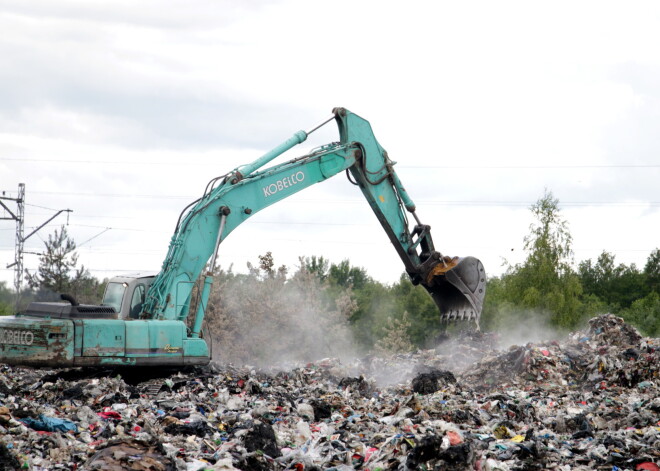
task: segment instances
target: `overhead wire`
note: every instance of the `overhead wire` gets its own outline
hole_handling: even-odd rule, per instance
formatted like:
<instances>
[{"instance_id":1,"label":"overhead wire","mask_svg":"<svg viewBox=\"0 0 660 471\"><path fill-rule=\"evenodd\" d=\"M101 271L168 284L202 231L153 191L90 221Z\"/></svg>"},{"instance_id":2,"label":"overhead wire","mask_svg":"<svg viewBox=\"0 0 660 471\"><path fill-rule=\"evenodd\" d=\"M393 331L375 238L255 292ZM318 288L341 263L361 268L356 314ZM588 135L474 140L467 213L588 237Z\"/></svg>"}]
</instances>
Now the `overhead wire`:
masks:
<instances>
[{"instance_id":1,"label":"overhead wire","mask_svg":"<svg viewBox=\"0 0 660 471\"><path fill-rule=\"evenodd\" d=\"M607 169L638 168L642 169L649 168L660 168L660 164L583 164L563 165L559 164L555 165L413 165L399 164L397 168L416 169L446 169L493 170L500 169L504 170L529 169ZM169 166L197 166L208 165L208 163L202 162L179 161L173 162L154 161L142 162L133 160L129 161L105 160L77 159L51 159L0 157L0 161L18 161L63 164L61 163L83 164L102 164L115 165L119 164L142 165Z\"/></svg>"},{"instance_id":2,"label":"overhead wire","mask_svg":"<svg viewBox=\"0 0 660 471\"><path fill-rule=\"evenodd\" d=\"M534 202L516 201L470 200L444 200L422 199L417 198L419 204L432 204L490 206L530 206ZM148 194L138 195L114 194L100 194L68 192L45 192L33 191L32 194L41 194L71 196L100 197L126 198L161 199L187 199L191 198L190 196L178 195L152 195ZM561 201L560 206L620 205L625 206L649 205L653 206L660 205L660 201ZM325 199L296 198L288 201L292 203L314 203L322 201L326 202L330 201L334 204L364 204L364 200L360 199ZM75 215L78 217L104 217L96 215L92 216L80 215ZM191 203L189 206L199 201L201 197Z\"/></svg>"}]
</instances>

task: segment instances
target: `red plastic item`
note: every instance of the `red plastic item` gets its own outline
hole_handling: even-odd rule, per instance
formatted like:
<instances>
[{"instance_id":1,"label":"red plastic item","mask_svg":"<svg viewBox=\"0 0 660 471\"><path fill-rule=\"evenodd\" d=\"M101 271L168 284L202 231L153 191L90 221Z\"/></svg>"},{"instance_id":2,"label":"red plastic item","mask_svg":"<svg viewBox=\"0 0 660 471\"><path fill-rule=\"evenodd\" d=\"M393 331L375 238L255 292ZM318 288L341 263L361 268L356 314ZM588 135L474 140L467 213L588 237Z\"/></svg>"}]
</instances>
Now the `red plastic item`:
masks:
<instances>
[{"instance_id":1,"label":"red plastic item","mask_svg":"<svg viewBox=\"0 0 660 471\"><path fill-rule=\"evenodd\" d=\"M452 431L447 431L447 433L446 434L449 440L451 446L454 446L459 444L463 442L463 440L461 436L458 432Z\"/></svg>"},{"instance_id":2,"label":"red plastic item","mask_svg":"<svg viewBox=\"0 0 660 471\"><path fill-rule=\"evenodd\" d=\"M374 453L378 451L378 449L374 447L368 447L365 453L365 462L369 460Z\"/></svg>"},{"instance_id":3,"label":"red plastic item","mask_svg":"<svg viewBox=\"0 0 660 471\"><path fill-rule=\"evenodd\" d=\"M635 467L636 471L660 471L660 467L654 463L650 462L644 462L639 464Z\"/></svg>"},{"instance_id":4,"label":"red plastic item","mask_svg":"<svg viewBox=\"0 0 660 471\"><path fill-rule=\"evenodd\" d=\"M100 412L96 414L100 416L100 417L106 419L110 419L121 420L121 416L118 412L114 411L103 411L105 412Z\"/></svg>"}]
</instances>

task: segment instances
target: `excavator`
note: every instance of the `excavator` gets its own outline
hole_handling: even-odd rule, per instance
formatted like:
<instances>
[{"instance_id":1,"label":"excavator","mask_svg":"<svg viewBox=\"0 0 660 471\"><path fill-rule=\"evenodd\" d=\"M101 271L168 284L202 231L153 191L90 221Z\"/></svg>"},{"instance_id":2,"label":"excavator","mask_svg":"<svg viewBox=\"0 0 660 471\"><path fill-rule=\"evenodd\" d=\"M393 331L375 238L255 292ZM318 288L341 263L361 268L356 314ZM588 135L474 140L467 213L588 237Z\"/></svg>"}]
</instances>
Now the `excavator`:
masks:
<instances>
[{"instance_id":1,"label":"excavator","mask_svg":"<svg viewBox=\"0 0 660 471\"><path fill-rule=\"evenodd\" d=\"M155 275L137 274L113 278L108 282L101 305L81 305L72 297L63 293L62 302L31 302L23 312L0 318L0 363L41 367L140 366L177 367L208 364L211 357L209 336L202 327L214 277L220 244L231 232L258 212L310 186L345 172L351 182L360 189L401 259L412 283L426 289L439 308L439 320L479 322L485 293L486 275L482 263L474 257L452 257L444 255L435 249L429 225L422 224L416 212L416 207L394 170L394 163L375 138L369 122L344 108L335 108L331 116L309 130L296 132L292 137L254 161L209 181L201 197L191 203L181 212L160 272ZM304 142L311 133L334 120L338 126L339 141L317 147L306 155L266 168L267 164L288 150Z\"/></svg>"}]
</instances>

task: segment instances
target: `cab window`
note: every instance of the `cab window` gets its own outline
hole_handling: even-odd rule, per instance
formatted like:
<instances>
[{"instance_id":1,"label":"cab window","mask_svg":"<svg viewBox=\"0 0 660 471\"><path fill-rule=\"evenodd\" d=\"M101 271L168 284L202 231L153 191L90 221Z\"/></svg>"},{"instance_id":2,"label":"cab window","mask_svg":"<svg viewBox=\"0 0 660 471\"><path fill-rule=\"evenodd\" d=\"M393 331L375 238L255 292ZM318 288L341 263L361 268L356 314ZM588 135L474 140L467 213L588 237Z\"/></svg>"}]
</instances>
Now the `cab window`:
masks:
<instances>
[{"instance_id":1,"label":"cab window","mask_svg":"<svg viewBox=\"0 0 660 471\"><path fill-rule=\"evenodd\" d=\"M119 283L113 282L107 284L106 288L102 303L102 305L107 306L113 307L117 313L120 313L122 301L126 290L127 284L125 283Z\"/></svg>"},{"instance_id":2,"label":"cab window","mask_svg":"<svg viewBox=\"0 0 660 471\"><path fill-rule=\"evenodd\" d=\"M140 284L135 287L130 305L130 318L135 319L139 318L139 314L141 313L143 304L145 300L146 288L144 284Z\"/></svg>"}]
</instances>

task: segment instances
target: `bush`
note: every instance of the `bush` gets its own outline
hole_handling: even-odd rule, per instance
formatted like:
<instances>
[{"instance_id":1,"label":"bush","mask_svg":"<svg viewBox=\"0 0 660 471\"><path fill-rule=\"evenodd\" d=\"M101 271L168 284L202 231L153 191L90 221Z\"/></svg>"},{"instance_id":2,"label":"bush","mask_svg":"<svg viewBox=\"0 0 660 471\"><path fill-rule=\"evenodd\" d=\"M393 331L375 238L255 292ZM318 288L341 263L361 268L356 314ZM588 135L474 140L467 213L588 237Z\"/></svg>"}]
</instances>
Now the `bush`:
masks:
<instances>
[{"instance_id":1,"label":"bush","mask_svg":"<svg viewBox=\"0 0 660 471\"><path fill-rule=\"evenodd\" d=\"M642 334L651 337L655 337L660 336L660 296L657 292L653 291L645 297L634 302L630 308L622 311L620 314L626 321L634 325L640 330Z\"/></svg>"}]
</instances>

